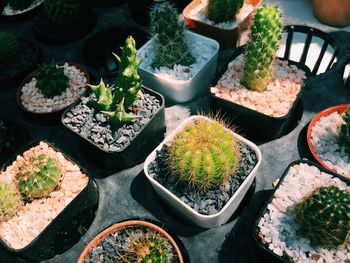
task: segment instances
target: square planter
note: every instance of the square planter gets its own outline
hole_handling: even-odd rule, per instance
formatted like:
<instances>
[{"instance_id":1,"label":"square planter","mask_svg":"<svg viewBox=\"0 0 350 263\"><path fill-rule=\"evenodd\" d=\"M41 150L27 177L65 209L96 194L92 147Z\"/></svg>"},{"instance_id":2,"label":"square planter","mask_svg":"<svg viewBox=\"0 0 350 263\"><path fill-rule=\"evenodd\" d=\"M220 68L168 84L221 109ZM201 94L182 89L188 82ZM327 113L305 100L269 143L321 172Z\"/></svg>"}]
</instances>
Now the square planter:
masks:
<instances>
[{"instance_id":1,"label":"square planter","mask_svg":"<svg viewBox=\"0 0 350 263\"><path fill-rule=\"evenodd\" d=\"M150 71L143 66L142 62L138 68L138 72L142 81L145 86L151 87L156 91L160 92L166 98L167 102L176 103L183 103L191 100L206 93L209 86L214 77L216 71L218 56L219 45L215 40L187 31L185 31L190 43L197 43L201 42L213 48L213 52L206 63L202 66L194 76L188 80L172 80L163 76L160 76L155 73ZM139 49L137 54L138 58L144 57L149 51L147 50L152 49L154 41L152 37L144 46Z\"/></svg>"},{"instance_id":2,"label":"square planter","mask_svg":"<svg viewBox=\"0 0 350 263\"><path fill-rule=\"evenodd\" d=\"M261 163L262 157L260 149L253 143L239 135L231 131L235 139L251 148L256 155L257 161L255 166L230 199L219 212L211 215L204 215L199 213L188 205L184 203L181 199L171 192L151 176L148 170L150 163L154 161L158 151L160 151L166 143L171 142L176 135L183 130L186 125L200 119L210 120L209 118L202 116L192 116L187 119L174 130L164 140L147 158L144 165L144 172L157 194L163 199L179 214L185 218L190 222L204 228L212 228L226 223L238 207L248 190L257 174L257 171Z\"/></svg>"}]
</instances>

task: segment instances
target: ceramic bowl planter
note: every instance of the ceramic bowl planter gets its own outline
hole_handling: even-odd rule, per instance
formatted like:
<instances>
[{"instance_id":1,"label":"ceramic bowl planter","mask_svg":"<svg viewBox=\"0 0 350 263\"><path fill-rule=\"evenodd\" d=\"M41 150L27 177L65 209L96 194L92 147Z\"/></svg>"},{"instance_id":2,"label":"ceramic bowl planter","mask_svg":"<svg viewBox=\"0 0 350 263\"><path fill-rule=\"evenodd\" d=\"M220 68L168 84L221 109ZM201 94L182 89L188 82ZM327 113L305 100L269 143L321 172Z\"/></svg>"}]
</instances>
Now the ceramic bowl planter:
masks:
<instances>
[{"instance_id":1,"label":"ceramic bowl planter","mask_svg":"<svg viewBox=\"0 0 350 263\"><path fill-rule=\"evenodd\" d=\"M335 172L348 178L350 178L350 149L346 149L346 141L343 142L344 146L342 146L340 133L343 125L345 134L346 126L345 122L342 118L348 110L350 105L346 104L342 104L328 108L318 113L311 121L307 130L307 143L310 151L315 160L328 170ZM348 135L344 135L344 140L348 140L347 144L349 144L349 130Z\"/></svg>"},{"instance_id":2,"label":"ceramic bowl planter","mask_svg":"<svg viewBox=\"0 0 350 263\"><path fill-rule=\"evenodd\" d=\"M51 145L45 142L36 142L31 148L14 157L12 164L6 165L0 176L3 189L13 189L3 193L2 198L11 195L13 200L18 200L17 204L13 203L12 210L2 210L0 226L0 244L15 256L28 260L39 261L47 260L66 251L78 241L93 221L98 205L99 196L96 184L87 175L81 168ZM30 184L31 180L35 180L39 185ZM42 181L44 175L50 180Z\"/></svg>"},{"instance_id":3,"label":"ceramic bowl planter","mask_svg":"<svg viewBox=\"0 0 350 263\"><path fill-rule=\"evenodd\" d=\"M167 202L177 213L189 222L204 228L210 228L221 225L227 222L237 208L247 192L253 181L256 175L261 162L261 153L259 149L256 145L228 129L220 126L221 131L218 134L224 133L227 139L237 142L235 149L239 149L239 156L236 162L231 160L225 164L235 162L238 166L233 171L229 170L223 171L219 173L220 178L224 174L228 173L228 177L224 181L225 183L203 192L195 190L188 186L192 185L184 182L171 179L176 175L181 174L173 171L169 164L164 160L168 158L169 151L167 149L173 144L175 139L184 131L199 124L210 125L217 125L217 122L203 116L192 116L179 125L147 158L144 165L144 172L146 176L159 196ZM184 153L184 159L178 162L183 162L186 158ZM191 164L195 165L196 160ZM197 149L203 149L198 146Z\"/></svg>"},{"instance_id":4,"label":"ceramic bowl planter","mask_svg":"<svg viewBox=\"0 0 350 263\"><path fill-rule=\"evenodd\" d=\"M22 10L17 10L9 5L2 2L0 2L0 7L1 13L0 20L7 23L11 23L22 22L32 18L36 15L41 8L44 1L45 0L32 0L26 2L33 2L28 6L24 6Z\"/></svg>"},{"instance_id":5,"label":"ceramic bowl planter","mask_svg":"<svg viewBox=\"0 0 350 263\"><path fill-rule=\"evenodd\" d=\"M122 260L126 262L170 262L183 263L184 260L179 247L174 239L162 228L152 223L141 220L129 220L117 223L109 227L96 236L86 247L78 259L77 263L108 262L111 260L116 260L112 262L118 262L118 260ZM108 249L109 246L117 248L112 250Z\"/></svg>"},{"instance_id":6,"label":"ceramic bowl planter","mask_svg":"<svg viewBox=\"0 0 350 263\"><path fill-rule=\"evenodd\" d=\"M254 238L261 252L266 258L266 262L347 262L347 256L349 253L349 245L346 240L343 245L342 243L349 231L348 226L350 219L348 214L349 198L343 203L337 203L344 198L349 195L350 189L349 183L350 181L306 160L292 162L284 173L271 197L266 203L260 213L254 225ZM335 213L335 221L330 213ZM327 219L331 221L327 226ZM343 223L348 225L342 228ZM346 212L342 213L344 207ZM326 210L321 209L327 206Z\"/></svg>"},{"instance_id":7,"label":"ceramic bowl planter","mask_svg":"<svg viewBox=\"0 0 350 263\"><path fill-rule=\"evenodd\" d=\"M331 2L323 0L313 0L313 8L314 14L318 20L322 21L321 22L331 26L344 27L350 25L350 6L349 1L336 0Z\"/></svg>"}]
</instances>

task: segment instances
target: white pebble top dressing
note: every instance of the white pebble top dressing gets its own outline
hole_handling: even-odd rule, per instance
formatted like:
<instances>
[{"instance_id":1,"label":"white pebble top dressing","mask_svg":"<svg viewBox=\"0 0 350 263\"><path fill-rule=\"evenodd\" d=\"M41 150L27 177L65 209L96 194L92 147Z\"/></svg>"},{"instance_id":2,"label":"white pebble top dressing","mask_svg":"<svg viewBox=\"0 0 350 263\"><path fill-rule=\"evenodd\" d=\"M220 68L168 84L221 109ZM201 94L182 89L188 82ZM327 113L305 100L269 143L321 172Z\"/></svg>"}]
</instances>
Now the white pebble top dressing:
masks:
<instances>
[{"instance_id":1,"label":"white pebble top dressing","mask_svg":"<svg viewBox=\"0 0 350 263\"><path fill-rule=\"evenodd\" d=\"M16 10L12 9L10 5L7 5L5 6L3 11L2 12L3 15L8 16L21 14L29 11L35 8L41 4L41 3L45 1L46 0L36 0L27 8L23 10Z\"/></svg>"}]
</instances>

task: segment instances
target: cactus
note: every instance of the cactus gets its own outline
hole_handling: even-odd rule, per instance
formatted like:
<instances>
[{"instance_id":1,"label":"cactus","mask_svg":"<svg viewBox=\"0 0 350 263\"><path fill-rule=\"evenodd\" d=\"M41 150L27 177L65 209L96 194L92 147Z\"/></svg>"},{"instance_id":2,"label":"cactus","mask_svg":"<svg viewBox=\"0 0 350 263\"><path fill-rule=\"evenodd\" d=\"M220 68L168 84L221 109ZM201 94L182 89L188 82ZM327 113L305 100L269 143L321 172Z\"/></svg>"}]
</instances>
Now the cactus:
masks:
<instances>
[{"instance_id":1,"label":"cactus","mask_svg":"<svg viewBox=\"0 0 350 263\"><path fill-rule=\"evenodd\" d=\"M182 132L178 134L170 145L168 151L168 158L169 166L173 174L178 177L177 180L188 185L198 192L215 188L225 183L236 171L240 157L238 144L230 131L221 123L217 121L198 120L193 123L187 125Z\"/></svg>"},{"instance_id":2,"label":"cactus","mask_svg":"<svg viewBox=\"0 0 350 263\"><path fill-rule=\"evenodd\" d=\"M343 147L346 152L350 154L350 107L346 110L348 111L344 113L342 117L345 123L340 128L338 136L338 143Z\"/></svg>"},{"instance_id":3,"label":"cactus","mask_svg":"<svg viewBox=\"0 0 350 263\"><path fill-rule=\"evenodd\" d=\"M11 35L5 32L0 32L0 64L8 65L9 64L16 62L20 53L20 47L18 41Z\"/></svg>"},{"instance_id":4,"label":"cactus","mask_svg":"<svg viewBox=\"0 0 350 263\"><path fill-rule=\"evenodd\" d=\"M150 12L151 20L151 31L154 38L154 46L155 58L152 64L153 68L165 67L172 68L176 65L188 66L194 63L195 61L189 49L185 35L185 28L183 22L179 23L177 11L168 1L164 1L155 4Z\"/></svg>"},{"instance_id":5,"label":"cactus","mask_svg":"<svg viewBox=\"0 0 350 263\"><path fill-rule=\"evenodd\" d=\"M15 140L15 139L9 131L5 124L3 120L0 119L0 155L6 153L10 147L14 144Z\"/></svg>"},{"instance_id":6,"label":"cactus","mask_svg":"<svg viewBox=\"0 0 350 263\"><path fill-rule=\"evenodd\" d=\"M273 64L275 60L277 51L279 47L279 42L282 35L282 31L281 12L276 6L265 5L260 8L257 11L254 18L254 22L250 29L250 40L247 45L245 53L244 78L243 83L247 88L258 91L262 91L266 89L268 83L273 75Z\"/></svg>"},{"instance_id":7,"label":"cactus","mask_svg":"<svg viewBox=\"0 0 350 263\"><path fill-rule=\"evenodd\" d=\"M80 16L82 5L82 0L45 0L44 5L45 11L47 15L51 22L58 27L63 27L72 24L75 19ZM79 21L75 22L79 23Z\"/></svg>"},{"instance_id":8,"label":"cactus","mask_svg":"<svg viewBox=\"0 0 350 263\"><path fill-rule=\"evenodd\" d=\"M350 238L350 193L345 190L341 190L334 186L329 186L325 187L321 187L316 189L297 206L297 211L296 222L300 225L301 234L309 239L314 246L320 246L324 248L335 248L340 246L349 244Z\"/></svg>"},{"instance_id":9,"label":"cactus","mask_svg":"<svg viewBox=\"0 0 350 263\"><path fill-rule=\"evenodd\" d=\"M64 68L58 67L53 63L49 63L51 64L46 64L40 65L38 71L33 74L33 76L37 81L36 86L46 98L52 98L63 93L67 89L69 85L69 79L64 73Z\"/></svg>"},{"instance_id":10,"label":"cactus","mask_svg":"<svg viewBox=\"0 0 350 263\"><path fill-rule=\"evenodd\" d=\"M10 6L12 9L17 10L24 10L26 9L33 4L34 0L5 0L5 4Z\"/></svg>"},{"instance_id":11,"label":"cactus","mask_svg":"<svg viewBox=\"0 0 350 263\"><path fill-rule=\"evenodd\" d=\"M244 0L208 0L208 3L206 9L207 14L208 18L216 23L219 23L229 21L235 19L236 15L242 6L243 6Z\"/></svg>"},{"instance_id":12,"label":"cactus","mask_svg":"<svg viewBox=\"0 0 350 263\"><path fill-rule=\"evenodd\" d=\"M9 184L2 182L0 182L0 222L3 221L7 220L14 216L23 205L23 202L20 194L17 189Z\"/></svg>"},{"instance_id":13,"label":"cactus","mask_svg":"<svg viewBox=\"0 0 350 263\"><path fill-rule=\"evenodd\" d=\"M19 190L21 193L31 199L44 197L51 193L57 186L61 178L62 168L57 160L44 154L39 154L38 156L34 156L24 160L26 162L22 164L15 176Z\"/></svg>"}]
</instances>

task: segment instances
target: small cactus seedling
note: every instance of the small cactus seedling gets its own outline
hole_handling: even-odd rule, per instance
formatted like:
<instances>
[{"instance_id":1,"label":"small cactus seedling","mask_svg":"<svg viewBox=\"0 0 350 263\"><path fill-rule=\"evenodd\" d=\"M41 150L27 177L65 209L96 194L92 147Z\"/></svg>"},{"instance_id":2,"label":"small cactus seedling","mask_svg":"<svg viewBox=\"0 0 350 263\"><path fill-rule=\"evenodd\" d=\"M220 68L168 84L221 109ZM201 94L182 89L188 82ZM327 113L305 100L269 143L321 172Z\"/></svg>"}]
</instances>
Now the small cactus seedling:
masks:
<instances>
[{"instance_id":1,"label":"small cactus seedling","mask_svg":"<svg viewBox=\"0 0 350 263\"><path fill-rule=\"evenodd\" d=\"M24 10L26 9L33 4L34 0L5 0L5 4L9 5L12 9L17 10Z\"/></svg>"},{"instance_id":2,"label":"small cactus seedling","mask_svg":"<svg viewBox=\"0 0 350 263\"><path fill-rule=\"evenodd\" d=\"M184 24L179 22L177 11L172 4L167 1L162 1L154 5L150 13L151 19L151 31L155 41L154 46L155 58L152 65L153 68L165 67L172 68L176 65L188 66L194 63L195 61L189 49L185 35L185 29Z\"/></svg>"},{"instance_id":3,"label":"small cactus seedling","mask_svg":"<svg viewBox=\"0 0 350 263\"><path fill-rule=\"evenodd\" d=\"M177 180L188 185L198 191L203 191L217 187L226 182L230 176L234 175L238 166L240 157L239 148L236 141L231 132L221 123L217 121L197 120L195 122L187 125L182 132L177 135L169 147L169 153L168 160L170 168L174 176L178 176Z\"/></svg>"},{"instance_id":4,"label":"small cactus seedling","mask_svg":"<svg viewBox=\"0 0 350 263\"><path fill-rule=\"evenodd\" d=\"M343 147L346 152L350 154L350 106L347 111L344 113L342 117L345 123L340 128L338 138L338 143Z\"/></svg>"},{"instance_id":5,"label":"small cactus seedling","mask_svg":"<svg viewBox=\"0 0 350 263\"><path fill-rule=\"evenodd\" d=\"M242 6L243 6L244 0L208 0L207 9L207 14L208 18L216 23L219 23L229 21L235 19L236 15Z\"/></svg>"},{"instance_id":6,"label":"small cactus seedling","mask_svg":"<svg viewBox=\"0 0 350 263\"><path fill-rule=\"evenodd\" d=\"M82 6L82 0L45 0L44 5L45 11L47 15L51 22L52 22L58 27L63 27L72 24L72 20L73 22L80 14ZM79 21L75 21L78 22L79 24Z\"/></svg>"},{"instance_id":7,"label":"small cactus seedling","mask_svg":"<svg viewBox=\"0 0 350 263\"><path fill-rule=\"evenodd\" d=\"M350 238L350 193L345 190L341 190L337 187L333 186L329 186L325 187L321 187L314 190L303 202L298 205L296 221L299 225L301 230L301 234L308 238L314 246L319 246L325 248L336 248L340 246L349 244Z\"/></svg>"},{"instance_id":8,"label":"small cactus seedling","mask_svg":"<svg viewBox=\"0 0 350 263\"><path fill-rule=\"evenodd\" d=\"M58 67L53 63L49 64L44 64L39 67L38 71L33 74L33 76L37 81L36 86L46 98L52 98L63 93L67 89L69 85L69 79L64 73L64 68Z\"/></svg>"},{"instance_id":9,"label":"small cactus seedling","mask_svg":"<svg viewBox=\"0 0 350 263\"><path fill-rule=\"evenodd\" d=\"M16 62L20 53L20 46L17 40L11 35L5 32L0 32L0 64L6 65L9 64Z\"/></svg>"},{"instance_id":10,"label":"small cactus seedling","mask_svg":"<svg viewBox=\"0 0 350 263\"><path fill-rule=\"evenodd\" d=\"M17 189L9 184L2 182L0 182L0 222L7 220L14 216L23 205L23 200L22 202L21 196Z\"/></svg>"},{"instance_id":11,"label":"small cactus seedling","mask_svg":"<svg viewBox=\"0 0 350 263\"><path fill-rule=\"evenodd\" d=\"M38 156L34 156L26 159L24 164L20 167L18 172L15 176L19 190L21 193L31 199L44 197L51 193L57 186L61 178L62 172L62 168L57 160L53 158L49 157L44 154L39 154Z\"/></svg>"},{"instance_id":12,"label":"small cactus seedling","mask_svg":"<svg viewBox=\"0 0 350 263\"><path fill-rule=\"evenodd\" d=\"M3 154L5 154L11 146L14 143L15 139L10 133L8 129L3 120L0 119L0 155Z\"/></svg>"},{"instance_id":13,"label":"small cactus seedling","mask_svg":"<svg viewBox=\"0 0 350 263\"><path fill-rule=\"evenodd\" d=\"M250 29L250 40L247 45L245 53L244 76L244 84L247 88L258 91L262 91L266 89L268 83L273 75L273 64L275 60L277 51L279 47L279 42L282 35L282 30L281 11L275 6L265 5L260 8L257 11L254 18L254 22Z\"/></svg>"}]
</instances>

